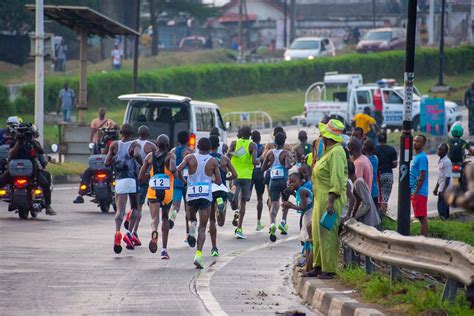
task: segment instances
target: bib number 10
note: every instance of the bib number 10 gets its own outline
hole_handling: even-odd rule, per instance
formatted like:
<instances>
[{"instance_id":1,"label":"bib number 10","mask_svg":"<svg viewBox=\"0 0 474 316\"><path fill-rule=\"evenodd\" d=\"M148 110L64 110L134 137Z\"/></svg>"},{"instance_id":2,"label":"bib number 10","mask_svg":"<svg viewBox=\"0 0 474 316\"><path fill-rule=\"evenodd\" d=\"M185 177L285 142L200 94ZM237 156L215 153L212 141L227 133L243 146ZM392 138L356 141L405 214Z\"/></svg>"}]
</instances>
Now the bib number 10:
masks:
<instances>
[{"instance_id":1,"label":"bib number 10","mask_svg":"<svg viewBox=\"0 0 474 316\"><path fill-rule=\"evenodd\" d=\"M210 185L206 183L202 183L204 184L198 184L192 185L188 187L188 196L191 197L201 197L209 195L210 189Z\"/></svg>"}]
</instances>

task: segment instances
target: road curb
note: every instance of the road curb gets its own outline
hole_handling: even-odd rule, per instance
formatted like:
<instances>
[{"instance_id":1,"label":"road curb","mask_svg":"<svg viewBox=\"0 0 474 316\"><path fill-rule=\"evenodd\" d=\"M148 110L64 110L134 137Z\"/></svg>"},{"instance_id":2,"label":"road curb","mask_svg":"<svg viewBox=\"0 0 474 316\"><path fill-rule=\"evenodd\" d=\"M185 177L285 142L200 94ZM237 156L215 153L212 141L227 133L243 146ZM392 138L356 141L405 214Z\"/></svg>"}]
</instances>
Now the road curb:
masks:
<instances>
[{"instance_id":1,"label":"road curb","mask_svg":"<svg viewBox=\"0 0 474 316\"><path fill-rule=\"evenodd\" d=\"M77 175L61 175L59 176L53 176L53 183L56 184L65 184L80 183L81 181L81 176Z\"/></svg>"},{"instance_id":2,"label":"road curb","mask_svg":"<svg viewBox=\"0 0 474 316\"><path fill-rule=\"evenodd\" d=\"M306 303L310 305L316 310L325 315L357 316L381 316L385 314L345 295L344 293L333 288L328 288L324 281L314 278L303 278L296 265L293 270L293 283L298 294Z\"/></svg>"}]
</instances>

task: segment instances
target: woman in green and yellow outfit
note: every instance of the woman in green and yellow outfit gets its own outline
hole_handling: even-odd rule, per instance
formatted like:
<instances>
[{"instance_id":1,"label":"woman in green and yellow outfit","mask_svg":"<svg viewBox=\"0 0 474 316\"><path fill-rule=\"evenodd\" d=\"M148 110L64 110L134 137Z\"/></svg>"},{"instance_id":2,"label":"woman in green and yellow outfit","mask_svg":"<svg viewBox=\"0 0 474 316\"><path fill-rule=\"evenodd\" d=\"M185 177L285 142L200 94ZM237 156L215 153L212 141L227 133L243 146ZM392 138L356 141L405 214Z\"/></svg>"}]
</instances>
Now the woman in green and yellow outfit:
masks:
<instances>
[{"instance_id":1,"label":"woman in green and yellow outfit","mask_svg":"<svg viewBox=\"0 0 474 316\"><path fill-rule=\"evenodd\" d=\"M337 267L339 248L339 244L338 229L343 207L346 203L346 186L348 175L346 154L342 146L344 125L340 120L331 119L327 124L319 123L319 128L324 146L324 150L321 157L314 166L312 179L313 183L314 199L314 205L312 223L313 252L314 256L313 271L308 272L306 276L318 276L322 279L329 279L334 277ZM337 219L336 223L330 231L319 224L322 217L326 211L330 214L337 213Z\"/></svg>"}]
</instances>

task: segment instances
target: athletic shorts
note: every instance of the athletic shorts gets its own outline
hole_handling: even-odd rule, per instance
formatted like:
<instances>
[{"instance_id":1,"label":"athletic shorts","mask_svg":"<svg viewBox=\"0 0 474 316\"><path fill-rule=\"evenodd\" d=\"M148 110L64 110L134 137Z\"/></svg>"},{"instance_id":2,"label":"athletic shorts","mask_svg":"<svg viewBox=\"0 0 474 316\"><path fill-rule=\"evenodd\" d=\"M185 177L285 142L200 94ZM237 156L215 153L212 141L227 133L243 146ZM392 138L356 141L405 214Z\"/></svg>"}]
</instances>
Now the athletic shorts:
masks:
<instances>
[{"instance_id":1,"label":"athletic shorts","mask_svg":"<svg viewBox=\"0 0 474 316\"><path fill-rule=\"evenodd\" d=\"M411 201L414 214L415 218L427 217L427 208L428 198L419 194L415 196L417 197L411 197Z\"/></svg>"},{"instance_id":2,"label":"athletic shorts","mask_svg":"<svg viewBox=\"0 0 474 316\"><path fill-rule=\"evenodd\" d=\"M191 200L187 202L189 208L196 210L200 210L205 209L210 207L212 202L206 199L200 198L199 199Z\"/></svg>"},{"instance_id":3,"label":"athletic shorts","mask_svg":"<svg viewBox=\"0 0 474 316\"><path fill-rule=\"evenodd\" d=\"M269 185L270 183L270 169L266 171L264 175L264 185Z\"/></svg>"},{"instance_id":4,"label":"athletic shorts","mask_svg":"<svg viewBox=\"0 0 474 316\"><path fill-rule=\"evenodd\" d=\"M173 203L178 202L179 202L182 200L186 201L186 187L176 187L175 185L173 192Z\"/></svg>"},{"instance_id":5,"label":"athletic shorts","mask_svg":"<svg viewBox=\"0 0 474 316\"><path fill-rule=\"evenodd\" d=\"M218 199L216 198L221 198L225 201L223 202L227 202L227 199L228 193L223 191L217 191L212 193L213 201L214 202Z\"/></svg>"},{"instance_id":6,"label":"athletic shorts","mask_svg":"<svg viewBox=\"0 0 474 316\"><path fill-rule=\"evenodd\" d=\"M146 197L147 197L148 185L147 181L146 183L140 183L139 186L139 195L140 193L139 199L139 203L140 205L144 205Z\"/></svg>"},{"instance_id":7,"label":"athletic shorts","mask_svg":"<svg viewBox=\"0 0 474 316\"><path fill-rule=\"evenodd\" d=\"M252 180L250 179L237 179L233 181L236 188L235 194L236 198L241 193L240 198L241 200L245 200L246 202L250 201L252 190Z\"/></svg>"},{"instance_id":8,"label":"athletic shorts","mask_svg":"<svg viewBox=\"0 0 474 316\"><path fill-rule=\"evenodd\" d=\"M271 202L274 202L279 201L281 195L282 196L283 195L283 191L288 188L287 187L287 181L284 179L275 179L270 181L269 188L269 193Z\"/></svg>"},{"instance_id":9,"label":"athletic shorts","mask_svg":"<svg viewBox=\"0 0 474 316\"><path fill-rule=\"evenodd\" d=\"M148 188L147 197L150 202L159 202L163 204L163 205L167 205L171 203L173 200L173 187L168 190L157 190L150 188ZM157 191L161 192L165 191L163 195L159 197L157 197Z\"/></svg>"},{"instance_id":10,"label":"athletic shorts","mask_svg":"<svg viewBox=\"0 0 474 316\"><path fill-rule=\"evenodd\" d=\"M252 188L255 187L255 192L256 190L257 195L263 195L265 187L264 179L264 175L262 170L260 169L262 168L255 168L253 172L252 179Z\"/></svg>"}]
</instances>

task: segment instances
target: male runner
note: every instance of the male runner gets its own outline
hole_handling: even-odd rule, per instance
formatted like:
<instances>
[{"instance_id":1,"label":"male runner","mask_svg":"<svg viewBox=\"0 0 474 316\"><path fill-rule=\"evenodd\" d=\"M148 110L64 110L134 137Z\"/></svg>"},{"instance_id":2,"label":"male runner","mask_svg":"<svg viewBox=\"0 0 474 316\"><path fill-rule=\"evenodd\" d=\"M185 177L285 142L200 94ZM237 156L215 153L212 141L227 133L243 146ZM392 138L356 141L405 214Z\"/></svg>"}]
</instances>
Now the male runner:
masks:
<instances>
[{"instance_id":1,"label":"male runner","mask_svg":"<svg viewBox=\"0 0 474 316\"><path fill-rule=\"evenodd\" d=\"M140 146L136 141L132 140L133 134L133 127L129 124L124 124L121 129L122 140L114 141L111 145L105 162L106 166L113 166L115 172L116 184L115 188L116 196L117 211L115 217L116 230L114 242L114 250L117 254L122 251L121 240L122 240L121 227L126 208L127 194L130 198L131 212L129 227L135 227L135 223L137 218L138 208L138 196L137 189L138 185L137 181L139 169L139 165L142 163L140 151ZM134 250L131 231L127 231L123 238L128 250Z\"/></svg>"},{"instance_id":2,"label":"male runner","mask_svg":"<svg viewBox=\"0 0 474 316\"><path fill-rule=\"evenodd\" d=\"M257 158L258 164L254 168L252 176L252 187L254 187L257 195L257 224L256 231L261 231L265 226L261 223L261 219L263 208L263 194L265 189L264 176L261 166L262 166L262 156L264 147L261 143L261 136L259 131L253 130L251 137L252 141L256 144L257 150Z\"/></svg>"},{"instance_id":3,"label":"male runner","mask_svg":"<svg viewBox=\"0 0 474 316\"><path fill-rule=\"evenodd\" d=\"M284 192L287 188L288 169L291 169L290 158L288 151L284 149L286 136L284 134L280 133L275 136L276 149L269 152L266 156L262 167L263 171L270 170L270 179L269 192L271 204L270 218L271 224L269 232L271 241L276 242L276 225L275 223L280 204L280 196L283 201L287 201L288 197ZM286 221L288 210L289 209L283 208L283 212L282 219L278 227L282 234L286 235L288 228Z\"/></svg>"},{"instance_id":4,"label":"male runner","mask_svg":"<svg viewBox=\"0 0 474 316\"><path fill-rule=\"evenodd\" d=\"M210 142L208 138L201 138L198 142L198 153L187 155L177 169L178 175L185 184L187 181L187 196L188 214L190 222L189 228L189 232L187 240L190 247L196 246L196 232L197 220L196 213L199 212L199 224L197 245L197 249L193 264L199 269L204 268L202 257L202 251L206 236L206 229L210 214L212 199L212 177L214 177L214 183L219 186L222 182L218 162L209 154L210 148ZM189 179L185 180L182 173L187 167L189 171L188 178Z\"/></svg>"},{"instance_id":5,"label":"male runner","mask_svg":"<svg viewBox=\"0 0 474 316\"><path fill-rule=\"evenodd\" d=\"M227 197L229 191L226 184L226 180L232 180L236 178L237 174L228 157L221 154L219 148L219 137L215 136L209 136L210 144L210 155L218 160L222 183L220 186L213 184L213 200L211 205L210 222L209 232L210 234L212 245L211 256L219 256L217 245L217 236L216 219L219 226L223 226L225 221ZM227 177L228 172L230 172L232 176Z\"/></svg>"},{"instance_id":6,"label":"male runner","mask_svg":"<svg viewBox=\"0 0 474 316\"><path fill-rule=\"evenodd\" d=\"M161 134L157 139L158 150L154 153L153 152L148 154L140 170L139 179L142 183L148 180L146 173L150 167L149 182L149 186L147 195L150 205L150 212L152 220L151 226L152 230L151 239L149 243L149 249L152 253L156 253L157 249L159 217L160 206L162 211L162 244L161 259L169 259L169 255L167 251L167 246L169 230L168 213L172 203L173 191L174 173L176 170L176 162L174 154L168 152L169 145L170 141L167 135Z\"/></svg>"},{"instance_id":7,"label":"male runner","mask_svg":"<svg viewBox=\"0 0 474 316\"><path fill-rule=\"evenodd\" d=\"M238 224L234 235L239 239L245 239L242 228L243 221L246 209L246 203L251 199L251 193L252 177L254 166L257 165L257 146L250 140L251 130L249 126L243 126L241 129L241 135L242 137L231 143L229 150L228 156L237 172L237 179L234 180L234 184L236 188L234 199L234 203L236 202L240 204L240 209L235 212L233 224L235 225L238 217Z\"/></svg>"},{"instance_id":8,"label":"male runner","mask_svg":"<svg viewBox=\"0 0 474 316\"><path fill-rule=\"evenodd\" d=\"M174 182L172 212L171 210L169 221L169 226L171 230L174 226L174 223L176 219L177 215L180 210L181 200L185 202L186 192L186 185L180 179L176 178ZM181 131L177 134L178 146L172 149L171 152L175 154L176 158L176 164L180 165L183 160L185 156L194 153L194 150L189 147L189 133L186 131ZM186 220L186 233L188 233L188 223L187 214L185 214ZM188 177L187 176L187 169L184 170L184 178Z\"/></svg>"},{"instance_id":9,"label":"male runner","mask_svg":"<svg viewBox=\"0 0 474 316\"><path fill-rule=\"evenodd\" d=\"M148 180L139 181L139 202L138 213L137 218L135 223L135 227L129 227L131 212L130 210L125 216L124 223L124 227L132 232L132 241L135 246L141 246L141 242L139 238L137 233L139 224L141 220L142 216L142 209L147 195L148 187ZM147 126L143 125L138 128L139 139L135 141L141 146L140 153L143 161L145 161L146 156L150 153L155 152L157 149L156 145L150 141L148 141L149 136L149 130ZM147 174L150 170L146 170Z\"/></svg>"},{"instance_id":10,"label":"male runner","mask_svg":"<svg viewBox=\"0 0 474 316\"><path fill-rule=\"evenodd\" d=\"M306 158L306 157L312 150L312 146L308 142L308 137L306 131L302 130L298 132L298 139L300 142L300 144L296 145L293 149L296 155L296 161L299 162L305 162Z\"/></svg>"}]
</instances>

